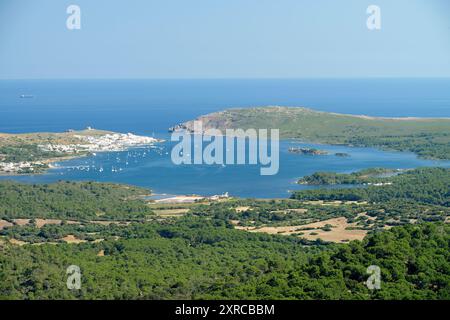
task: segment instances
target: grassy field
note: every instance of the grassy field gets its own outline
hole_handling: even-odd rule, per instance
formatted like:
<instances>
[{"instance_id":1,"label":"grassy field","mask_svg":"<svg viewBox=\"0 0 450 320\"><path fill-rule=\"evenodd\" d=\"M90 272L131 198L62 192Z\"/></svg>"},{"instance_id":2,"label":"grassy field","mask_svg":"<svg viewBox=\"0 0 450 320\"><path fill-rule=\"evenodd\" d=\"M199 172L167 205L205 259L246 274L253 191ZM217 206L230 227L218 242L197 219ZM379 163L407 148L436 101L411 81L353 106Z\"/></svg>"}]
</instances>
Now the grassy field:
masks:
<instances>
[{"instance_id":1,"label":"grassy field","mask_svg":"<svg viewBox=\"0 0 450 320\"><path fill-rule=\"evenodd\" d=\"M58 144L62 145L75 144L80 143L80 139L75 136L101 136L113 132L98 130L83 130L81 131L73 131L61 133L42 132L34 133L16 134L12 134L0 133L0 147L9 146L17 146L29 144Z\"/></svg>"},{"instance_id":2,"label":"grassy field","mask_svg":"<svg viewBox=\"0 0 450 320\"><path fill-rule=\"evenodd\" d=\"M450 119L446 118L437 119L419 118L382 118L321 112L310 109L297 107L260 107L256 108L232 109L202 116L197 119L203 121L203 129L216 128L224 131L228 128L233 129L240 128L244 129L253 128L279 129L282 138L292 138L321 143L376 147L393 150L413 152L425 158L450 159ZM185 123L188 129L193 129L193 120Z\"/></svg>"}]
</instances>

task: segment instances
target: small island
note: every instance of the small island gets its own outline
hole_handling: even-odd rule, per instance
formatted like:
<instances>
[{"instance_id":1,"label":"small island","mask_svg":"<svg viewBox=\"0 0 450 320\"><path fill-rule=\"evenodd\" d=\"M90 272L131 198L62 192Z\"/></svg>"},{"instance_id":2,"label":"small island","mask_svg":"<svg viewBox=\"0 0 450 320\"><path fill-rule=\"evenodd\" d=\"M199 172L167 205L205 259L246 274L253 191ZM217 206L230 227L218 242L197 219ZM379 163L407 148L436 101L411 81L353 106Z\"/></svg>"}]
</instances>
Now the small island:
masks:
<instances>
[{"instance_id":1,"label":"small island","mask_svg":"<svg viewBox=\"0 0 450 320\"><path fill-rule=\"evenodd\" d=\"M306 155L325 155L330 154L326 151L313 148L308 148L294 147L290 147L288 150L289 153L292 153Z\"/></svg>"},{"instance_id":2,"label":"small island","mask_svg":"<svg viewBox=\"0 0 450 320\"><path fill-rule=\"evenodd\" d=\"M339 153L335 153L335 156L340 157L350 157L350 154L341 152L337 152Z\"/></svg>"}]
</instances>

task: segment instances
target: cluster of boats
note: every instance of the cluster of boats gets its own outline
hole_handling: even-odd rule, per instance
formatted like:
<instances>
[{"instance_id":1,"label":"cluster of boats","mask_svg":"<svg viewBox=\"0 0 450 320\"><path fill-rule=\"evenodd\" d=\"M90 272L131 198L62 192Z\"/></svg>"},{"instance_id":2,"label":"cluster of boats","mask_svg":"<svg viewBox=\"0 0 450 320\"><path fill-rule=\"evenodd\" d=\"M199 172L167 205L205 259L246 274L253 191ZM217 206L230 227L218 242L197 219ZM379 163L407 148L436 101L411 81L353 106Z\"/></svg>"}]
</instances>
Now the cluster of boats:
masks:
<instances>
[{"instance_id":1,"label":"cluster of boats","mask_svg":"<svg viewBox=\"0 0 450 320\"><path fill-rule=\"evenodd\" d=\"M168 154L162 146L153 145L144 149L138 148L140 149L130 150L126 152L108 153L104 155L104 158L102 158L102 163L99 167L98 162L95 158L90 158L85 160L83 164L74 166L63 166L56 164L52 167L55 167L71 171L97 172L99 173L108 172L117 173L121 172L132 163L139 163L138 158L145 158L151 154L151 153L155 153L160 156L164 154ZM97 153L92 153L92 156L97 157Z\"/></svg>"}]
</instances>

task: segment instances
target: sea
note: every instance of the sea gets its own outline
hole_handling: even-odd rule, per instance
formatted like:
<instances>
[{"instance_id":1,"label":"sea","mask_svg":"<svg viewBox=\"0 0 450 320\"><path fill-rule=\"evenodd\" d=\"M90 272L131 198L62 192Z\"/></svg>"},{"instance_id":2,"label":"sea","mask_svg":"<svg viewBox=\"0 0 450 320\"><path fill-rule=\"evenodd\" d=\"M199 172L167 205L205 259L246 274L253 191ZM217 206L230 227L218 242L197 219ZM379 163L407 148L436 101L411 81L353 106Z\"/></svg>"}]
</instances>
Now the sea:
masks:
<instances>
[{"instance_id":1,"label":"sea","mask_svg":"<svg viewBox=\"0 0 450 320\"><path fill-rule=\"evenodd\" d=\"M70 129L79 130L87 127L156 137L166 141L152 147L136 148L129 151L101 153L88 157L57 163L57 167L42 175L8 176L0 177L28 183L48 183L60 180L115 182L141 186L151 189L157 196L196 194L204 196L227 193L233 196L256 198L288 198L291 191L313 187L295 184L298 178L319 171L332 171L346 173L372 167L403 169L432 166L450 167L450 161L441 161L420 159L412 153L384 151L373 148L362 148L311 144L292 140L285 140L280 142L280 161L278 174L270 176L261 176L259 165L175 165L169 156L175 143L170 141L169 127L211 112L237 107L274 106L301 106L323 111L361 115L395 117L450 117L450 79L258 79L235 80L231 79L137 80L0 80L0 133L59 132ZM328 151L330 155L310 156L288 153L289 147L312 147ZM350 157L336 157L334 153L348 153Z\"/></svg>"}]
</instances>

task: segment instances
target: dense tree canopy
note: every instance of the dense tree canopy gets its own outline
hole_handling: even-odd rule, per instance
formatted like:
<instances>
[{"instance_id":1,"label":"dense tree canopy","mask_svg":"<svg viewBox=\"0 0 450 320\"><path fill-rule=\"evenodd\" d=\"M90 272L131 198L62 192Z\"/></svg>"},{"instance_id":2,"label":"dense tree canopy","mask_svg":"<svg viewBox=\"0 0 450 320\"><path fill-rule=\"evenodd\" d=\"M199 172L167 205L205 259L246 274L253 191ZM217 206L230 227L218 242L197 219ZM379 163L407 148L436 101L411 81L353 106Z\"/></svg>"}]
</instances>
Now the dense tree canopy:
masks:
<instances>
[{"instance_id":1,"label":"dense tree canopy","mask_svg":"<svg viewBox=\"0 0 450 320\"><path fill-rule=\"evenodd\" d=\"M211 299L215 298L238 299L450 299L450 226L442 224L407 225L371 235L362 242L355 241L347 245L303 246L297 238L247 233L234 230L196 218L183 220L173 225L151 225L137 224L122 230L123 239L95 244L4 247L0 259L0 297L22 299L67 299L71 298L92 299L96 298L117 299ZM81 291L71 291L66 288L66 268L72 264L80 265L83 278ZM371 264L381 267L381 290L370 291L365 283L368 277L366 270ZM104 256L97 256L101 249Z\"/></svg>"},{"instance_id":2,"label":"dense tree canopy","mask_svg":"<svg viewBox=\"0 0 450 320\"><path fill-rule=\"evenodd\" d=\"M424 168L409 171L389 179L392 185L376 186L371 186L364 188L328 189L323 189L295 192L292 197L298 200L347 200L379 202L384 202L394 200L409 200L420 203L438 205L450 207L450 169L440 168Z\"/></svg>"},{"instance_id":3,"label":"dense tree canopy","mask_svg":"<svg viewBox=\"0 0 450 320\"><path fill-rule=\"evenodd\" d=\"M189 212L175 218L153 215L151 206L139 197L148 190L111 184L61 182L49 185L27 185L8 182L0 183L0 213L11 223L0 230L0 299L297 299L450 299L450 226L448 222L450 194L450 169L416 169L388 178L392 185L343 189L322 189L295 193L292 199L262 200L240 199L204 204L192 204ZM236 230L232 220L237 219L244 225L287 225L308 220L315 221L332 217L344 217L370 230L364 240L345 243L326 243L321 240L306 240L296 235L273 235ZM68 290L66 268L71 265L80 266L82 274L81 290ZM368 266L377 265L381 271L381 290L370 290L366 284ZM62 223L56 225L18 224L16 218L60 218ZM335 206L311 204L302 200L355 199L366 201L360 203L344 202ZM62 240L69 235L83 243L67 244ZM114 224L100 224L93 219L115 220ZM121 225L119 218L133 222ZM22 241L22 246L15 245L11 240Z\"/></svg>"},{"instance_id":4,"label":"dense tree canopy","mask_svg":"<svg viewBox=\"0 0 450 320\"><path fill-rule=\"evenodd\" d=\"M141 217L151 214L150 208L141 200L137 196L149 194L150 191L136 187L112 184L89 182L66 182L62 181L54 184L22 184L14 182L0 182L0 218L34 218L89 219L95 218L106 219L119 219Z\"/></svg>"}]
</instances>

